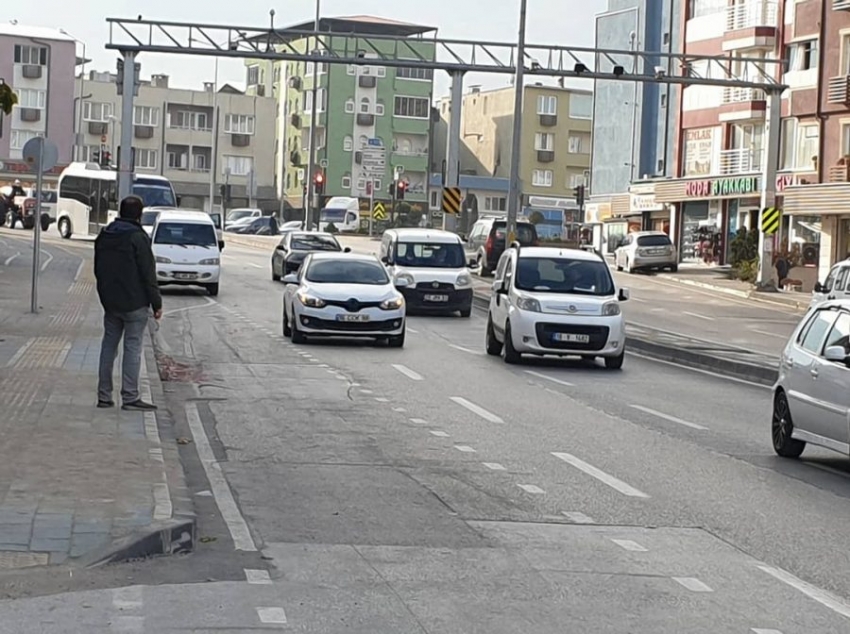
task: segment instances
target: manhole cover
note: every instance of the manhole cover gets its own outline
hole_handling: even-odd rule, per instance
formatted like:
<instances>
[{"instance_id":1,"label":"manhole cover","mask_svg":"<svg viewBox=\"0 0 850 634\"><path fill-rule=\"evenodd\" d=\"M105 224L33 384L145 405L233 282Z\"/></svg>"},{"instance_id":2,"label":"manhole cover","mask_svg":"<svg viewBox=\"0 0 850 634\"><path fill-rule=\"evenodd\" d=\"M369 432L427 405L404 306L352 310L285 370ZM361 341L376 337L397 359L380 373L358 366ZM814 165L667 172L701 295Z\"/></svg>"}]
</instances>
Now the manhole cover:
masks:
<instances>
[{"instance_id":1,"label":"manhole cover","mask_svg":"<svg viewBox=\"0 0 850 634\"><path fill-rule=\"evenodd\" d=\"M47 565L49 560L49 555L45 553L34 553L16 552L0 551L0 569L13 569L31 567L36 566Z\"/></svg>"}]
</instances>

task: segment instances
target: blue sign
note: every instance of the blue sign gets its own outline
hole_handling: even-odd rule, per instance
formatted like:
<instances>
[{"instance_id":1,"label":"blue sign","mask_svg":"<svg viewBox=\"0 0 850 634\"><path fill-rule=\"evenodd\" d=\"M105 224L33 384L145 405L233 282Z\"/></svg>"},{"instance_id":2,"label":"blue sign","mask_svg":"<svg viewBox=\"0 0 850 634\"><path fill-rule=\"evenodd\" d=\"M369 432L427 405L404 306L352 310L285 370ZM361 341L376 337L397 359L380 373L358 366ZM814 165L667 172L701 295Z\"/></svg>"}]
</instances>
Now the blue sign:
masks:
<instances>
[{"instance_id":1,"label":"blue sign","mask_svg":"<svg viewBox=\"0 0 850 634\"><path fill-rule=\"evenodd\" d=\"M379 147L383 147L383 145L382 141L378 138L370 138L368 141L368 145L371 146Z\"/></svg>"}]
</instances>

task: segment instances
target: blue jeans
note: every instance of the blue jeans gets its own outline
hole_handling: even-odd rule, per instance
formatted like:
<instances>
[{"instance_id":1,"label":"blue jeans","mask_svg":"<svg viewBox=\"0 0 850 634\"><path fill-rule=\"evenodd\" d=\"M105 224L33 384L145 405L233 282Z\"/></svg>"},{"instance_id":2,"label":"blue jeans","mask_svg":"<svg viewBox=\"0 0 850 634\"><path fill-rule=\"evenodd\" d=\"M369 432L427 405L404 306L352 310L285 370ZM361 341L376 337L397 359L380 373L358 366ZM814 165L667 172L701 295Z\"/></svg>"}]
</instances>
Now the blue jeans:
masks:
<instances>
[{"instance_id":1,"label":"blue jeans","mask_svg":"<svg viewBox=\"0 0 850 634\"><path fill-rule=\"evenodd\" d=\"M139 386L144 332L149 320L150 310L148 307L125 313L105 312L104 317L104 333L102 341L99 368L98 401L112 401L113 393L113 367L123 335L122 386L121 393L123 403L131 403L139 400Z\"/></svg>"}]
</instances>

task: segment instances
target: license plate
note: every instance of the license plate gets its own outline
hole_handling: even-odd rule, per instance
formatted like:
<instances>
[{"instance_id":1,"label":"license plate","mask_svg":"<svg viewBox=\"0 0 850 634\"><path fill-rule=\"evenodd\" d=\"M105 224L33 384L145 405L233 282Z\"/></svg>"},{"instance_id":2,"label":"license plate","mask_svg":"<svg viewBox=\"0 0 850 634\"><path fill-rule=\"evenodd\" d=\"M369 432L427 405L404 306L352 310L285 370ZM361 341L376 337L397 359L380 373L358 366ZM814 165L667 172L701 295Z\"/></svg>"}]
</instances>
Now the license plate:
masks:
<instances>
[{"instance_id":1,"label":"license plate","mask_svg":"<svg viewBox=\"0 0 850 634\"><path fill-rule=\"evenodd\" d=\"M194 280L198 278L198 275L194 273L175 273L175 278L183 280Z\"/></svg>"},{"instance_id":2,"label":"license plate","mask_svg":"<svg viewBox=\"0 0 850 634\"><path fill-rule=\"evenodd\" d=\"M447 295L424 295L424 301L433 302L447 302L450 296Z\"/></svg>"},{"instance_id":3,"label":"license plate","mask_svg":"<svg viewBox=\"0 0 850 634\"><path fill-rule=\"evenodd\" d=\"M363 322L368 322L370 319L369 315L339 315L336 317L337 321L346 322L354 322L358 323Z\"/></svg>"},{"instance_id":4,"label":"license plate","mask_svg":"<svg viewBox=\"0 0 850 634\"><path fill-rule=\"evenodd\" d=\"M552 338L556 341L567 343L590 343L590 336L588 335L577 334L567 333L555 333Z\"/></svg>"}]
</instances>

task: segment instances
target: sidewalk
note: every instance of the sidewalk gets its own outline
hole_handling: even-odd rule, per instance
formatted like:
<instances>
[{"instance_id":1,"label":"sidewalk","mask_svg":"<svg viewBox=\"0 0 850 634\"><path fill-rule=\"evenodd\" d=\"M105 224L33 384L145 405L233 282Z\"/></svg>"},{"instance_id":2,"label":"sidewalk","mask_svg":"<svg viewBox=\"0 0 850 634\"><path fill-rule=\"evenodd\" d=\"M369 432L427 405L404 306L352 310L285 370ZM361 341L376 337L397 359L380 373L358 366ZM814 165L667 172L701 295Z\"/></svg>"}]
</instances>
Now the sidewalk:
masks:
<instances>
[{"instance_id":1,"label":"sidewalk","mask_svg":"<svg viewBox=\"0 0 850 634\"><path fill-rule=\"evenodd\" d=\"M0 276L0 430L0 570L52 564L86 564L190 549L194 541L194 518L173 435L156 414L97 409L95 393L102 315L95 291L90 254L73 255L64 252L43 276L39 296L42 311L37 315L29 314L29 252L5 267ZM150 345L146 346L143 370L143 397L162 404L164 399ZM24 243L0 244L0 262L10 250L23 251Z\"/></svg>"}]
</instances>

